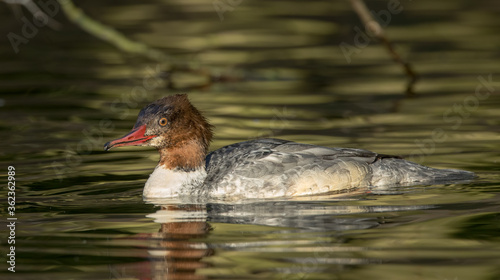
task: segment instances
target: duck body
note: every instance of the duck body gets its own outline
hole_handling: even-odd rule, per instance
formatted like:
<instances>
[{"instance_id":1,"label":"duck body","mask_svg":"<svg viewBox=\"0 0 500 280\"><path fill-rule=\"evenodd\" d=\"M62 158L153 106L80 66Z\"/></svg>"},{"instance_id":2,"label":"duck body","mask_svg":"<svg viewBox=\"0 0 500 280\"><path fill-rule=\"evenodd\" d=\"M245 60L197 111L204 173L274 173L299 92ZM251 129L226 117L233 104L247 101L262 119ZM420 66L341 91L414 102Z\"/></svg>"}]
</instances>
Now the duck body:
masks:
<instances>
[{"instance_id":1,"label":"duck body","mask_svg":"<svg viewBox=\"0 0 500 280\"><path fill-rule=\"evenodd\" d=\"M304 196L326 193L345 193L368 187L419 184L431 184L466 180L474 177L474 173L466 171L450 169L437 169L424 166L393 156L378 154L367 150L346 148L330 148L277 139L258 139L237 143L223 147L210 153L205 157L211 137L211 126L189 102L185 95L174 95L156 101L142 110L133 131L122 138L106 143L105 149L117 146L135 145L154 146L160 151L160 162L145 184L144 198L167 198L184 196L238 200L248 198L257 199ZM165 119L170 126L165 130L160 129ZM176 118L181 118L184 124L175 124ZM185 109L177 111L181 106ZM150 127L161 126L156 129Z\"/></svg>"}]
</instances>

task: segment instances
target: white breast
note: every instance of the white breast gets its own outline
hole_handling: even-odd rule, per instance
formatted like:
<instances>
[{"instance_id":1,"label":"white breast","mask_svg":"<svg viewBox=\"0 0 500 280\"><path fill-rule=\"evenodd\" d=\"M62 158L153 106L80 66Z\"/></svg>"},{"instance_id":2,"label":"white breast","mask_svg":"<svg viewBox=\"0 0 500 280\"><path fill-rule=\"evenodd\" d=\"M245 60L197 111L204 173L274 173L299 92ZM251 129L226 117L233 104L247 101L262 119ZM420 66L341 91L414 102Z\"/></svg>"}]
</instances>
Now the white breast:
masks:
<instances>
[{"instance_id":1,"label":"white breast","mask_svg":"<svg viewBox=\"0 0 500 280\"><path fill-rule=\"evenodd\" d=\"M167 198L176 197L183 193L186 194L190 192L193 188L201 187L206 176L206 172L203 167L201 167L193 171L185 172L187 171L166 169L161 166L157 166L152 174L151 174L144 187L143 196L147 198Z\"/></svg>"}]
</instances>

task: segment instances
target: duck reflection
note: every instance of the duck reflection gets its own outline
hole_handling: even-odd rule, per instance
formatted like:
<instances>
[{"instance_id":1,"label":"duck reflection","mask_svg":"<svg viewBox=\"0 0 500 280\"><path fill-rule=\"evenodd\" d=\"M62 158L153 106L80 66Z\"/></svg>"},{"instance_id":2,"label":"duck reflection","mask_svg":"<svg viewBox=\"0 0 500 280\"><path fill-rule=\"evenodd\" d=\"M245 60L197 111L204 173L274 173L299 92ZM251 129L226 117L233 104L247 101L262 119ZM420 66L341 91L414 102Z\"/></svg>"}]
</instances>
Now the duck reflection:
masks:
<instances>
[{"instance_id":1,"label":"duck reflection","mask_svg":"<svg viewBox=\"0 0 500 280\"><path fill-rule=\"evenodd\" d=\"M159 232L153 236L151 248L149 250L153 279L207 279L203 272L203 268L210 268L210 258L216 255L214 248L233 250L242 250L257 245L252 243L263 241L221 243L219 239L217 243L210 243L212 235L216 233L217 224L240 224L279 227L288 232L324 232L328 234L334 234L342 231L364 229L376 227L383 223L383 216L376 216L356 215L363 213L380 213L390 211L404 211L426 208L430 206L364 206L342 205L338 202L312 201L267 201L241 204L209 203L201 204L154 203L161 208L155 213L147 215L160 225ZM211 225L215 223L215 230Z\"/></svg>"},{"instance_id":2,"label":"duck reflection","mask_svg":"<svg viewBox=\"0 0 500 280\"><path fill-rule=\"evenodd\" d=\"M207 279L202 275L195 274L196 270L207 266L207 264L202 262L203 258L213 255L213 250L208 247L206 243L195 240L205 237L213 229L207 221L207 213L205 205L175 205L162 205L156 213L147 216L155 219L155 223L160 223L161 225L158 233L153 235L151 247L148 252L151 260L152 279Z\"/></svg>"}]
</instances>

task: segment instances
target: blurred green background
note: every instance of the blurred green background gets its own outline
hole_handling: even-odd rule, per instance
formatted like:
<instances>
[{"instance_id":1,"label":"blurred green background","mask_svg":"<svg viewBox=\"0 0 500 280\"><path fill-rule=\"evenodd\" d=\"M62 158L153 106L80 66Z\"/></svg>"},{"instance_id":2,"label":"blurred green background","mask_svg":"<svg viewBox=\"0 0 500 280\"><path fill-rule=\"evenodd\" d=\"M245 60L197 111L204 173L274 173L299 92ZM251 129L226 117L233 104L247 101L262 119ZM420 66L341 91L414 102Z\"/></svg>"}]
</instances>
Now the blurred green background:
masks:
<instances>
[{"instance_id":1,"label":"blurred green background","mask_svg":"<svg viewBox=\"0 0 500 280\"><path fill-rule=\"evenodd\" d=\"M228 1L78 1L74 4L89 17L103 25L96 29L103 37L115 36L105 28L111 28L137 44L142 53L126 52L76 26L53 1L41 1L54 28L33 22L32 14L20 6L0 1L0 161L5 170L0 178L6 178L8 164L17 167L17 215L24 225L17 230L19 271L14 279L116 279L164 277L148 250L157 246L142 238L158 231L159 224L144 216L158 209L141 201L142 186L158 159L156 151L139 147L104 153L102 144L125 134L134 124L139 109L150 102L167 94L188 93L192 101L216 127L211 149L257 137L274 137L321 145L361 148L387 154L397 154L432 167L465 169L476 172L480 179L467 185L410 188L343 201L294 202L277 209L275 204L233 210L203 205L200 219L216 229L197 234L181 241L213 249L201 262L210 265L189 271L208 278L319 279L500 279L498 241L500 133L499 20L500 5L494 0L400 1L400 13L387 13L390 1L366 1L367 6L387 22L386 32L405 61L410 62L419 76L414 96L405 95L407 79L400 66L392 61L384 46L372 39L365 41L358 31L365 29L347 1ZM347 57L340 46L350 45L353 52ZM14 277L2 268L2 277ZM115 274L116 266L128 273ZM163 250L173 244L161 244Z\"/></svg>"}]
</instances>

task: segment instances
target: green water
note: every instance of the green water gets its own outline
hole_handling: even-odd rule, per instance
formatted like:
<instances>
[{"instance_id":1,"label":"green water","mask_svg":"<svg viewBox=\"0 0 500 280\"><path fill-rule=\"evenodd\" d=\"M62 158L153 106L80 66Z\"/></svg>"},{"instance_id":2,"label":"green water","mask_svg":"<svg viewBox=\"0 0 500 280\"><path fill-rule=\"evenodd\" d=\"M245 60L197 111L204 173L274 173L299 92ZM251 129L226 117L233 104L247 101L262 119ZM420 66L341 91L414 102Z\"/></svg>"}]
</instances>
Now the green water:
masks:
<instances>
[{"instance_id":1,"label":"green water","mask_svg":"<svg viewBox=\"0 0 500 280\"><path fill-rule=\"evenodd\" d=\"M233 1L233 9L224 13L222 22L211 1L120 1L82 1L77 4L90 16L132 38L169 53L196 69L205 69L216 78L210 85L204 72L169 71L160 63L120 51L69 23L61 12L53 17L62 25L58 31L43 26L15 52L6 34L22 34L23 22L15 10L0 2L0 125L1 207L2 219L0 279L435 279L439 280L500 279L500 77L498 71L500 48L498 5L495 1L401 1L402 11L391 16L387 31L404 58L412 63L420 77L413 98L405 94L406 78L380 45L373 40L346 59L339 46L343 41L354 46L355 28L362 26L346 1ZM466 184L405 187L341 197L320 197L294 201L249 201L238 203L185 204L174 201L144 202L141 189L159 159L156 151L136 146L103 152L103 143L129 132L141 107L159 97L176 93L188 93L192 101L216 127L211 149L257 137L268 136L333 147L363 148L386 154L397 154L432 167L465 169L478 173L478 179ZM8 166L15 167L16 191L15 274L7 270L8 238ZM366 1L376 13L387 9L388 1Z\"/></svg>"}]
</instances>

